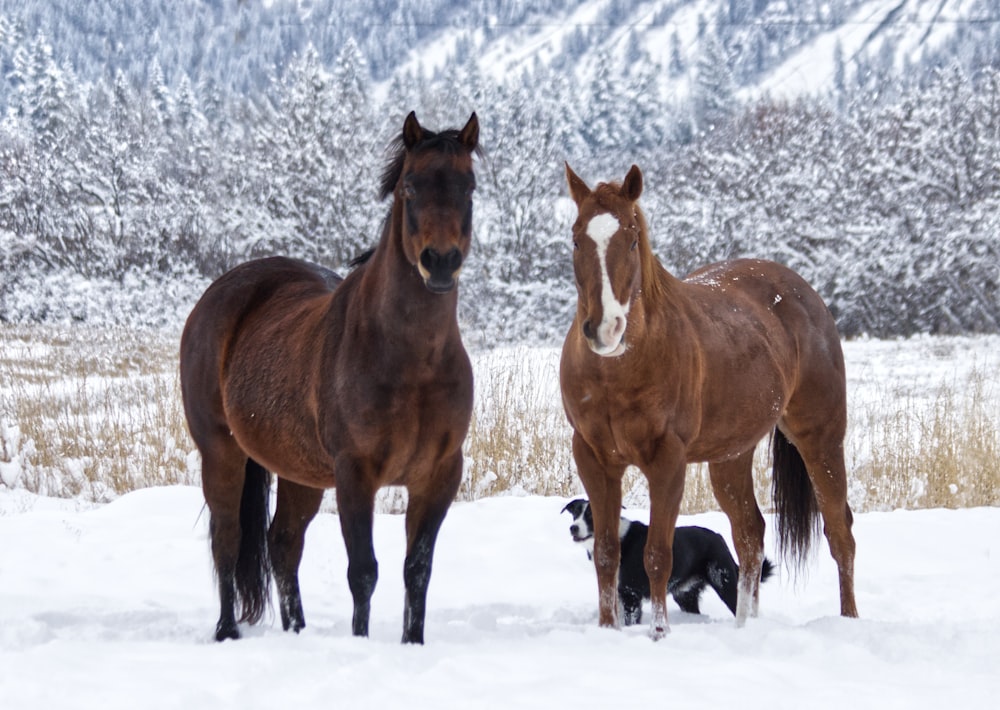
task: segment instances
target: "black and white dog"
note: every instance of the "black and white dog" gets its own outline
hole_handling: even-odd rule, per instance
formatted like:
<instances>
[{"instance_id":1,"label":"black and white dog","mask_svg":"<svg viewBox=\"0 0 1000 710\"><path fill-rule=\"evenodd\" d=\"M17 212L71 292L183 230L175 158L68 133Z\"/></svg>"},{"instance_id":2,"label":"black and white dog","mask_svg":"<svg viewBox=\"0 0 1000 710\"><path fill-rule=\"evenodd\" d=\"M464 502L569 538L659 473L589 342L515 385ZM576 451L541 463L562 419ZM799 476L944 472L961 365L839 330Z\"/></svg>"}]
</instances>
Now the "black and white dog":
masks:
<instances>
[{"instance_id":1,"label":"black and white dog","mask_svg":"<svg viewBox=\"0 0 1000 710\"><path fill-rule=\"evenodd\" d=\"M673 564L667 590L684 612L698 614L700 596L705 586L711 586L734 615L736 611L738 568L722 535L705 528L694 526L679 526L675 528L673 547ZM618 589L626 626L641 622L642 600L650 598L650 587L643 560L644 550L648 534L648 526L622 517L620 525L621 556ZM584 499L576 499L567 504L562 512L570 512L573 517L570 532L575 542L587 547L588 559L593 557L593 520L589 502ZM773 574L773 564L765 558L763 562L761 580L765 581Z\"/></svg>"}]
</instances>

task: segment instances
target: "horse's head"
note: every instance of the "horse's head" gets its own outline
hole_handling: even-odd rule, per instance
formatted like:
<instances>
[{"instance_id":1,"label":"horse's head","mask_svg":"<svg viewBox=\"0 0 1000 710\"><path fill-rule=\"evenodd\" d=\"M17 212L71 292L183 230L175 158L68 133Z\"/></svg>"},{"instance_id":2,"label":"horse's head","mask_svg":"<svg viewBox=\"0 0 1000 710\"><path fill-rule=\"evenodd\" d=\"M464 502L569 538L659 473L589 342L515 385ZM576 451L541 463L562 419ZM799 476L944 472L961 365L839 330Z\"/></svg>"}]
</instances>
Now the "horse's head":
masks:
<instances>
[{"instance_id":1,"label":"horse's head","mask_svg":"<svg viewBox=\"0 0 1000 710\"><path fill-rule=\"evenodd\" d=\"M577 321L591 350L599 355L609 357L619 356L626 351L625 334L630 308L642 285L642 255L647 246L644 221L637 203L643 187L641 170L633 164L622 183L600 183L593 191L566 164L566 174L571 196L578 208L578 216L573 226L574 268L578 293Z\"/></svg>"},{"instance_id":2,"label":"horse's head","mask_svg":"<svg viewBox=\"0 0 1000 710\"><path fill-rule=\"evenodd\" d=\"M422 127L412 111L406 118L401 136L402 150L397 160L384 177L383 191L391 190L397 203L402 209L402 248L406 258L418 271L429 291L436 293L452 292L471 244L472 198L475 182L473 167L473 154L477 151L479 128L477 116L474 112L463 129L434 133ZM392 186L384 184L391 172Z\"/></svg>"}]
</instances>

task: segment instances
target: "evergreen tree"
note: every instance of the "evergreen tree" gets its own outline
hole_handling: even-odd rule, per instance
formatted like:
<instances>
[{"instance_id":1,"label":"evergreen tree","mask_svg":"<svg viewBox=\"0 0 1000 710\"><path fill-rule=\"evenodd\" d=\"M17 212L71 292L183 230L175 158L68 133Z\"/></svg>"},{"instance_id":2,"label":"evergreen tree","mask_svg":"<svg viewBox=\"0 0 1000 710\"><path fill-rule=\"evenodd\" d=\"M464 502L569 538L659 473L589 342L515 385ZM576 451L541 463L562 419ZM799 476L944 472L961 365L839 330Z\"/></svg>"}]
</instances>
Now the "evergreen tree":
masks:
<instances>
[{"instance_id":1,"label":"evergreen tree","mask_svg":"<svg viewBox=\"0 0 1000 710\"><path fill-rule=\"evenodd\" d=\"M39 33L26 51L18 52L14 58L15 69L11 78L17 89L18 112L27 119L35 138L43 149L50 150L60 143L70 123L73 111L70 87L76 83L71 75L68 79L63 69L54 61L52 48L45 36Z\"/></svg>"},{"instance_id":2,"label":"evergreen tree","mask_svg":"<svg viewBox=\"0 0 1000 710\"><path fill-rule=\"evenodd\" d=\"M694 84L692 88L692 101L695 123L700 131L711 131L723 122L735 109L735 85L727 54L717 35L709 29L702 40L695 70Z\"/></svg>"},{"instance_id":3,"label":"evergreen tree","mask_svg":"<svg viewBox=\"0 0 1000 710\"><path fill-rule=\"evenodd\" d=\"M589 88L589 99L586 105L584 117L583 132L589 145L597 156L606 156L627 148L631 143L631 137L628 113L631 102L624 92L625 79L618 63L612 61L607 51L602 49L598 53L593 66L593 76Z\"/></svg>"},{"instance_id":4,"label":"evergreen tree","mask_svg":"<svg viewBox=\"0 0 1000 710\"><path fill-rule=\"evenodd\" d=\"M686 67L678 33L675 29L671 34L668 67L668 71L671 78L675 78L684 74Z\"/></svg>"}]
</instances>

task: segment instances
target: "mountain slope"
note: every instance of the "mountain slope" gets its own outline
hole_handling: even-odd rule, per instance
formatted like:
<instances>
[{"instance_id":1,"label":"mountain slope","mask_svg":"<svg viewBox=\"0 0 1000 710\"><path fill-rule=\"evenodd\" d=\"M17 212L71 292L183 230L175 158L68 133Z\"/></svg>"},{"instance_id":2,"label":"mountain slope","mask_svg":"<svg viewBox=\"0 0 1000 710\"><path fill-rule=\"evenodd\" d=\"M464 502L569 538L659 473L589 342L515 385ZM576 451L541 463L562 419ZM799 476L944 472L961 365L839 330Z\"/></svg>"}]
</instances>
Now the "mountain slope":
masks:
<instances>
[{"instance_id":1,"label":"mountain slope","mask_svg":"<svg viewBox=\"0 0 1000 710\"><path fill-rule=\"evenodd\" d=\"M493 16L469 12L410 50L398 71L437 76L474 57L486 73L499 80L530 70L538 64L564 67L582 77L593 73L602 61L623 67L638 60L657 67L661 89L669 95L686 95L694 78L697 59L709 35L720 39L726 58L744 98L765 94L782 97L829 91L876 66L880 74L900 76L923 64L930 69L943 63L941 55L976 55L979 43L989 47L997 32L997 9L987 0L846 0L830 3L718 0L655 0L644 2L621 0L590 0L526 18L516 24L502 24Z\"/></svg>"}]
</instances>

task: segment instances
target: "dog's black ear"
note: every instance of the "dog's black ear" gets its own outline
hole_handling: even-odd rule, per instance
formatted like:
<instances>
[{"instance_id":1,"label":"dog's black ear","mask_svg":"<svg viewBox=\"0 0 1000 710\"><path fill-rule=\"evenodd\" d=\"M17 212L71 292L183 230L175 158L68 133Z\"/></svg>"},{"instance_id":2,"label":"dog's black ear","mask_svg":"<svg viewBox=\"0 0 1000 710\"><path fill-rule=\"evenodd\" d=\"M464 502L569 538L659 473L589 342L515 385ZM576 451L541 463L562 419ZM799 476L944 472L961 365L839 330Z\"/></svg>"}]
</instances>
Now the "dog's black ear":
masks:
<instances>
[{"instance_id":1,"label":"dog's black ear","mask_svg":"<svg viewBox=\"0 0 1000 710\"><path fill-rule=\"evenodd\" d=\"M579 516L581 510L587 505L587 501L584 499L575 499L566 504L560 513L569 511L574 517Z\"/></svg>"}]
</instances>

